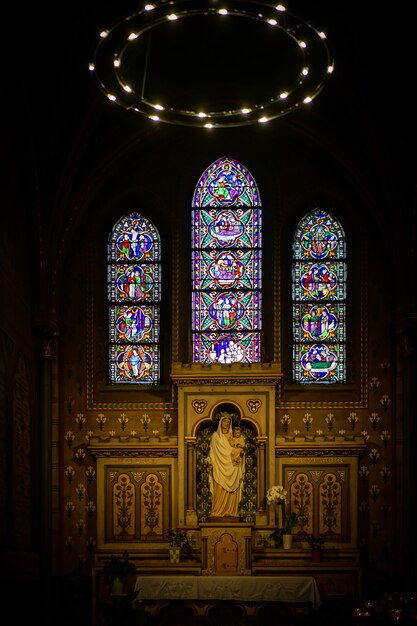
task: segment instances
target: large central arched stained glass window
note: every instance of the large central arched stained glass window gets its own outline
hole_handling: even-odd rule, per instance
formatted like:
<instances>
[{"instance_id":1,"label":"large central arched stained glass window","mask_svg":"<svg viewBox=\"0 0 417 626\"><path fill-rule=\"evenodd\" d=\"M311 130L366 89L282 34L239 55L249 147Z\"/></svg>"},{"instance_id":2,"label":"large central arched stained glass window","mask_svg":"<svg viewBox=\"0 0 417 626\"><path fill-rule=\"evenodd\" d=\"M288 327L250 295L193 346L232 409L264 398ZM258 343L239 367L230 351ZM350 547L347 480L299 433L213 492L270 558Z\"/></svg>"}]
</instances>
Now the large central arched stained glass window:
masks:
<instances>
[{"instance_id":1,"label":"large central arched stained glass window","mask_svg":"<svg viewBox=\"0 0 417 626\"><path fill-rule=\"evenodd\" d=\"M251 174L237 160L223 156L208 167L198 181L193 198L192 221L192 307L193 363L255 363L261 360L261 206L257 186Z\"/></svg>"}]
</instances>

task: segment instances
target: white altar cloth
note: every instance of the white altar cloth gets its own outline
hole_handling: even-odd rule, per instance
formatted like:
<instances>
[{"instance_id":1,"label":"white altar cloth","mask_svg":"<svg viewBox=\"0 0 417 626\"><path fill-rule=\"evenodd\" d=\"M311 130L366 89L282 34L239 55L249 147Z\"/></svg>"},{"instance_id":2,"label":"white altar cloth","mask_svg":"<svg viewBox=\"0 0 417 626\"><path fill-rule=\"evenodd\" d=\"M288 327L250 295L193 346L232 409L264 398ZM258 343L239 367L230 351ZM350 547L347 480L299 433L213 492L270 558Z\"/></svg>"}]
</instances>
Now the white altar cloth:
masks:
<instances>
[{"instance_id":1,"label":"white altar cloth","mask_svg":"<svg viewBox=\"0 0 417 626\"><path fill-rule=\"evenodd\" d=\"M275 601L301 603L310 603L314 609L318 609L321 603L320 593L314 577L304 576L195 576L191 575L179 576L167 576L161 575L143 576L139 575L136 580L135 591L140 590L139 599L157 600L168 599L210 600L259 601Z\"/></svg>"}]
</instances>

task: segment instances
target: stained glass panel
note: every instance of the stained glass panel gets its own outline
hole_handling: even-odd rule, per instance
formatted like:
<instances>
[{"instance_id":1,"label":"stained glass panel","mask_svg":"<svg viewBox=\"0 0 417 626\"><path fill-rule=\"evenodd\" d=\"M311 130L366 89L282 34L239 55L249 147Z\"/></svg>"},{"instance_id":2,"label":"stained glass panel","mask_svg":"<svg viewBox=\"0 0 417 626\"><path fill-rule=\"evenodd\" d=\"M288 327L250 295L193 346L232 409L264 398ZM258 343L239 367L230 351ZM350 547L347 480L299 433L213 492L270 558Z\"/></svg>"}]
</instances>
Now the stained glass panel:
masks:
<instances>
[{"instance_id":1,"label":"stained glass panel","mask_svg":"<svg viewBox=\"0 0 417 626\"><path fill-rule=\"evenodd\" d=\"M321 209L316 209L303 218L296 229L293 246L294 254L292 269L293 333L293 382L306 384L315 383L325 384L346 382L346 355L345 351L346 335L346 280L347 276L345 235L339 223L327 212Z\"/></svg>"},{"instance_id":2,"label":"stained glass panel","mask_svg":"<svg viewBox=\"0 0 417 626\"><path fill-rule=\"evenodd\" d=\"M108 281L109 319L109 375L111 383L155 384L159 382L160 374L159 339L160 331L159 307L161 286L160 279L160 237L154 225L145 217L138 213L130 213L119 220L110 234L108 246Z\"/></svg>"},{"instance_id":3,"label":"stained glass panel","mask_svg":"<svg viewBox=\"0 0 417 626\"><path fill-rule=\"evenodd\" d=\"M222 157L207 168L197 184L193 198L192 221L192 305L193 363L252 363L260 361L261 315L261 213L259 193L253 177L240 163L228 157Z\"/></svg>"}]
</instances>

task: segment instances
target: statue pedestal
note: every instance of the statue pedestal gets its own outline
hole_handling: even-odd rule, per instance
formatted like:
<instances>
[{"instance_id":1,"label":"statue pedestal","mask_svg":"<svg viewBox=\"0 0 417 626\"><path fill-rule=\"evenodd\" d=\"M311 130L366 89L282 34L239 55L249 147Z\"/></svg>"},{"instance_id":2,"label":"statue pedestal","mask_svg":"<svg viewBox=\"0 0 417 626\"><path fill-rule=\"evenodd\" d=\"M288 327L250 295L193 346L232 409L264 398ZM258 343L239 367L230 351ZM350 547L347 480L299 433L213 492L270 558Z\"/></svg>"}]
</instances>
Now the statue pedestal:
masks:
<instances>
[{"instance_id":1,"label":"statue pedestal","mask_svg":"<svg viewBox=\"0 0 417 626\"><path fill-rule=\"evenodd\" d=\"M202 575L251 575L251 569L247 567L251 562L250 558L251 548L251 524L233 523L228 524L218 523L208 523L201 526L202 552Z\"/></svg>"}]
</instances>

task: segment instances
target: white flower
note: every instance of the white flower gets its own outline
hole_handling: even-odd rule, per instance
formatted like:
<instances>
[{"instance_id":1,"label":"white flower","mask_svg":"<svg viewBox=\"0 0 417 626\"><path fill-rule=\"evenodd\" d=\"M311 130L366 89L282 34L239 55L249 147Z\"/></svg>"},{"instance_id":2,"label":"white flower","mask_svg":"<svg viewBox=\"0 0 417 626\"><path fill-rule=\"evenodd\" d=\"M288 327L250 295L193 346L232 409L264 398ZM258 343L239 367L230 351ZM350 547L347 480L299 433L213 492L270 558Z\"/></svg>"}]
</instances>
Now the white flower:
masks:
<instances>
[{"instance_id":1,"label":"white flower","mask_svg":"<svg viewBox=\"0 0 417 626\"><path fill-rule=\"evenodd\" d=\"M280 485L276 486L273 486L268 489L266 496L268 504L275 503L287 503L287 491Z\"/></svg>"}]
</instances>

